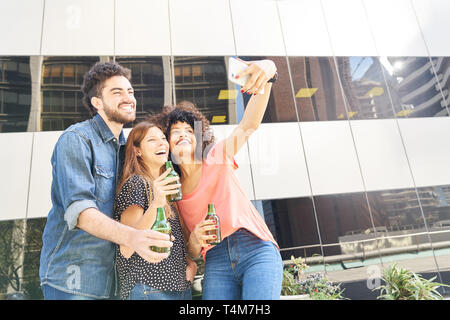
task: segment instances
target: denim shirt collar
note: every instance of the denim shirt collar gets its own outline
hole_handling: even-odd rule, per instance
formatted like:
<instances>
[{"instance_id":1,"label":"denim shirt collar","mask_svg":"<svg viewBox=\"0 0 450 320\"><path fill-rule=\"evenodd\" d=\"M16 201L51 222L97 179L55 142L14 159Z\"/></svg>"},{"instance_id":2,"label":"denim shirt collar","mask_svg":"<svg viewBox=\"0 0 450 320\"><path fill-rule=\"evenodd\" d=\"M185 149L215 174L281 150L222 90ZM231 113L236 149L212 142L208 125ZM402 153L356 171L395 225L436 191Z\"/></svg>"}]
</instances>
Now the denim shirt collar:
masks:
<instances>
[{"instance_id":1,"label":"denim shirt collar","mask_svg":"<svg viewBox=\"0 0 450 320\"><path fill-rule=\"evenodd\" d=\"M96 125L98 131L104 143L106 143L115 138L115 137L111 130L107 125L103 118L97 113L93 118L93 120ZM121 145L125 145L126 141L125 142L125 137L122 129L120 134L119 137L119 144Z\"/></svg>"}]
</instances>

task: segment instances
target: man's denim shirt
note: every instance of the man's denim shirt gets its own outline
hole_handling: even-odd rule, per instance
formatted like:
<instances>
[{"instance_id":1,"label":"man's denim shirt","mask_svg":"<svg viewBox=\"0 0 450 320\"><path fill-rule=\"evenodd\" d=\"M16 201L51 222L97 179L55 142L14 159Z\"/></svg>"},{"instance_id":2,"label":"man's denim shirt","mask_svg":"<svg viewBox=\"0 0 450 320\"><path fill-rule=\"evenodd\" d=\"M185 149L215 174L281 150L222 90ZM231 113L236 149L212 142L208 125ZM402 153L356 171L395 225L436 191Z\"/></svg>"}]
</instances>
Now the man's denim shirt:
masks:
<instances>
[{"instance_id":1,"label":"man's denim shirt","mask_svg":"<svg viewBox=\"0 0 450 320\"><path fill-rule=\"evenodd\" d=\"M97 113L93 118L71 126L63 132L56 145L51 159L53 180L51 190L52 208L49 213L44 231L39 273L41 281L41 285L46 284L65 292L97 298L108 298L115 283L115 244L95 237L76 227L80 213L87 208L95 208L113 219L113 211L116 183L123 161L125 138L122 130L118 142L109 128L101 117Z\"/></svg>"}]
</instances>

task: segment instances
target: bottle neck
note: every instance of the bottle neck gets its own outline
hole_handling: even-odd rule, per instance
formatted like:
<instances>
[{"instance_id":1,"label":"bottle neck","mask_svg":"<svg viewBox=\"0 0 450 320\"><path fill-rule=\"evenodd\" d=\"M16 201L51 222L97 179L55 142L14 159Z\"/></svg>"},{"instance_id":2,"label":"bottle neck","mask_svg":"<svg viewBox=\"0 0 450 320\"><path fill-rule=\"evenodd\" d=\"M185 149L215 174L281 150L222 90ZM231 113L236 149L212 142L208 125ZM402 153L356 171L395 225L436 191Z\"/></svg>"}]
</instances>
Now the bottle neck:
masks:
<instances>
[{"instance_id":1,"label":"bottle neck","mask_svg":"<svg viewBox=\"0 0 450 320\"><path fill-rule=\"evenodd\" d=\"M173 165L171 161L167 161L166 164L166 170L169 169L174 170Z\"/></svg>"},{"instance_id":2,"label":"bottle neck","mask_svg":"<svg viewBox=\"0 0 450 320\"><path fill-rule=\"evenodd\" d=\"M158 208L157 211L157 215L156 220L159 221L165 221L166 219L165 212L163 208Z\"/></svg>"},{"instance_id":3,"label":"bottle neck","mask_svg":"<svg viewBox=\"0 0 450 320\"><path fill-rule=\"evenodd\" d=\"M209 204L208 207L208 215L214 214L214 215L216 214L214 205L213 204Z\"/></svg>"}]
</instances>

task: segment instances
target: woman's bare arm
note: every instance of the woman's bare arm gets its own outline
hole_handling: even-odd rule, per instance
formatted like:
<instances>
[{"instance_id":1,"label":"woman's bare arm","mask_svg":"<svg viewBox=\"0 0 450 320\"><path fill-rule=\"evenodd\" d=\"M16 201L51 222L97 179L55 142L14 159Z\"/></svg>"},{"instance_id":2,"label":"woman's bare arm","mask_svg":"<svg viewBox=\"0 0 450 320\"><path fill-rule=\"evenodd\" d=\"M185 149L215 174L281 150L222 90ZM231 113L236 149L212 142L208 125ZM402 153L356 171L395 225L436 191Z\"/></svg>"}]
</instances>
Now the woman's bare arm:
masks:
<instances>
[{"instance_id":1,"label":"woman's bare arm","mask_svg":"<svg viewBox=\"0 0 450 320\"><path fill-rule=\"evenodd\" d=\"M226 140L224 145L226 154L231 157L235 156L240 149L248 140L251 134L258 129L261 123L268 104L269 99L272 86L272 82L268 82L273 76L276 70L275 64L269 60L261 60L263 61L246 62L249 66L237 76L241 77L249 74L251 77L241 91L251 93L253 95L247 105L242 119L239 124ZM259 95L260 89L264 89L264 93Z\"/></svg>"}]
</instances>

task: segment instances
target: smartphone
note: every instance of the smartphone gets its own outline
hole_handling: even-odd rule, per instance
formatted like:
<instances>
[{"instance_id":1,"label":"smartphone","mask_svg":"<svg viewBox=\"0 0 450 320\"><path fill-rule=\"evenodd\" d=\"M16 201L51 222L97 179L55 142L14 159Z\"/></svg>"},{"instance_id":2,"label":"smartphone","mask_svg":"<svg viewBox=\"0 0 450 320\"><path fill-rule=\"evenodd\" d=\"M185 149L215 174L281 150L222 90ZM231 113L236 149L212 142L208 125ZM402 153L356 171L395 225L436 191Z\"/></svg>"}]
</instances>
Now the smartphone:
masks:
<instances>
[{"instance_id":1,"label":"smartphone","mask_svg":"<svg viewBox=\"0 0 450 320\"><path fill-rule=\"evenodd\" d=\"M231 57L229 58L228 73L228 80L239 85L242 87L245 86L245 85L250 78L250 74L236 79L235 76L248 67L245 63L236 59L236 58ZM263 94L265 89L261 89L258 93L259 94Z\"/></svg>"}]
</instances>

